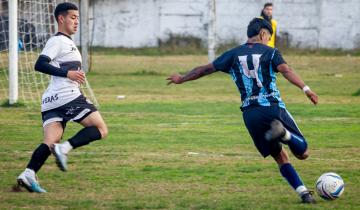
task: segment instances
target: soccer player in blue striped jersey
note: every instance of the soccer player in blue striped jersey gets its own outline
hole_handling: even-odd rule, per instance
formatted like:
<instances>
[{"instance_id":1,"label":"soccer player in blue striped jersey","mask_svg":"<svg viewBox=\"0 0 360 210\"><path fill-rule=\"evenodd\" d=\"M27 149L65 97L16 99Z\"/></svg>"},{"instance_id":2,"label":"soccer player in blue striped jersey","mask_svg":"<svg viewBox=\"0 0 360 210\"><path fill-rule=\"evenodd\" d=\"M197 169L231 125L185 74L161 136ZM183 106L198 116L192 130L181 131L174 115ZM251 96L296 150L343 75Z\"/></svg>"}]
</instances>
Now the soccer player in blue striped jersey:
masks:
<instances>
[{"instance_id":1,"label":"soccer player in blue striped jersey","mask_svg":"<svg viewBox=\"0 0 360 210\"><path fill-rule=\"evenodd\" d=\"M210 64L197 67L183 75L175 73L168 78L168 84L181 84L188 81L195 80L218 71L221 71L229 74L236 85L240 93L242 102L241 109L243 113L243 119L256 147L263 157L272 156L277 163L281 174L299 195L303 203L316 203L311 193L305 186L300 177L289 161L289 156L282 146L283 144L288 145L291 151L297 158L302 160L308 157L308 152L306 140L300 131L291 115L286 109L285 105L280 96L280 93L276 85L276 79L278 71L290 82L304 91L304 92L314 105L318 103L318 97L286 63L278 49L270 47L266 45L272 34L272 27L266 20L259 18L255 18L249 23L247 31L248 41L244 44L229 50L223 54Z\"/></svg>"}]
</instances>

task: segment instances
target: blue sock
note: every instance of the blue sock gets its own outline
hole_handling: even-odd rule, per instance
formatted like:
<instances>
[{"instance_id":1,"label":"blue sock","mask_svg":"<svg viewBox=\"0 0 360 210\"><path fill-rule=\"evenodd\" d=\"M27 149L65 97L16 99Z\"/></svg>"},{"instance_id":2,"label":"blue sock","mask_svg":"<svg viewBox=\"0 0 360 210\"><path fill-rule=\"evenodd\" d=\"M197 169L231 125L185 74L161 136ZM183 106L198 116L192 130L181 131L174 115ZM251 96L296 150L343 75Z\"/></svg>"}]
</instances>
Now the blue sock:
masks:
<instances>
[{"instance_id":1,"label":"blue sock","mask_svg":"<svg viewBox=\"0 0 360 210\"><path fill-rule=\"evenodd\" d=\"M291 136L289 140L285 142L289 147L293 154L299 156L303 155L307 148L307 143L305 139L296 135L295 135L291 133Z\"/></svg>"},{"instance_id":2,"label":"blue sock","mask_svg":"<svg viewBox=\"0 0 360 210\"><path fill-rule=\"evenodd\" d=\"M288 182L293 188L295 190L300 186L304 186L304 185L296 171L290 163L286 163L280 166L280 171L282 175Z\"/></svg>"}]
</instances>

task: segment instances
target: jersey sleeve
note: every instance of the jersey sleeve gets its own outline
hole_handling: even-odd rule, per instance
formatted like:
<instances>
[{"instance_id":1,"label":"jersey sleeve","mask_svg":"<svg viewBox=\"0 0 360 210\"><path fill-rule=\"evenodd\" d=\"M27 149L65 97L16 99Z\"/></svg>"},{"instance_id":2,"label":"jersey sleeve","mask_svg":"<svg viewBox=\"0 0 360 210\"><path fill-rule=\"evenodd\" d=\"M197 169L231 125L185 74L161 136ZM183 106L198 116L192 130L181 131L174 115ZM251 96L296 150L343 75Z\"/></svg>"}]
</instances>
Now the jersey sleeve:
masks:
<instances>
[{"instance_id":1,"label":"jersey sleeve","mask_svg":"<svg viewBox=\"0 0 360 210\"><path fill-rule=\"evenodd\" d=\"M41 53L41 55L43 55L49 58L52 60L57 56L60 54L61 50L61 45L60 40L55 37L51 37L47 42L44 48Z\"/></svg>"},{"instance_id":2,"label":"jersey sleeve","mask_svg":"<svg viewBox=\"0 0 360 210\"><path fill-rule=\"evenodd\" d=\"M271 61L272 61L271 63L273 68L275 72L278 72L277 67L277 66L285 63L286 65L286 61L283 58L281 54L278 49L275 48L273 52L272 58Z\"/></svg>"},{"instance_id":3,"label":"jersey sleeve","mask_svg":"<svg viewBox=\"0 0 360 210\"><path fill-rule=\"evenodd\" d=\"M230 73L229 72L233 64L234 60L234 52L233 50L229 50L227 51L213 61L213 65L217 71L221 71L226 73Z\"/></svg>"},{"instance_id":4,"label":"jersey sleeve","mask_svg":"<svg viewBox=\"0 0 360 210\"><path fill-rule=\"evenodd\" d=\"M63 77L67 77L68 70L66 69L64 69L58 68L50 64L50 58L44 55L40 55L34 66L35 70L43 73L55 76Z\"/></svg>"}]
</instances>

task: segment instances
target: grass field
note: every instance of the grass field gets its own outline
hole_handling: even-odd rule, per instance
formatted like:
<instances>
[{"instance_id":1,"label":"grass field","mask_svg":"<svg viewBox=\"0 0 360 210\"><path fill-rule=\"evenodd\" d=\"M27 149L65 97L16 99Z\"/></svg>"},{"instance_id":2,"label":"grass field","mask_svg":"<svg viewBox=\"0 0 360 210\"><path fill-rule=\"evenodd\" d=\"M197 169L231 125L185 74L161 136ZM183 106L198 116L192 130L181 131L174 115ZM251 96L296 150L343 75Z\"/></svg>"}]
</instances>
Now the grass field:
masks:
<instances>
[{"instance_id":1,"label":"grass field","mask_svg":"<svg viewBox=\"0 0 360 210\"><path fill-rule=\"evenodd\" d=\"M313 190L316 179L324 172L332 171L340 174L346 182L345 192L340 199L332 202L321 200L317 195L318 205L301 205L297 196L281 176L272 158L263 159L256 150L245 128L239 108L239 95L230 78L226 74L218 73L194 82L176 86L166 86L165 78L172 72L183 72L197 65L206 63L207 58L201 55L191 56L127 56L114 54L107 55L95 54L93 58L93 71L87 76L101 105L100 110L108 124L110 133L107 139L73 151L69 157L69 171L65 173L58 171L52 156L39 173L40 183L49 193L43 194L11 191L17 175L24 169L34 149L42 140L41 119L38 110L23 107L13 108L0 108L0 209L263 209L359 209L360 179L360 98L359 94L360 84L360 57L342 56L284 55L288 61L320 97L319 106L312 106L302 92L281 78L278 82L283 98L309 143L311 157L303 162L291 157L293 164L309 188ZM64 136L66 140L81 127L70 123ZM116 95L127 95L125 100L117 100Z\"/></svg>"}]
</instances>

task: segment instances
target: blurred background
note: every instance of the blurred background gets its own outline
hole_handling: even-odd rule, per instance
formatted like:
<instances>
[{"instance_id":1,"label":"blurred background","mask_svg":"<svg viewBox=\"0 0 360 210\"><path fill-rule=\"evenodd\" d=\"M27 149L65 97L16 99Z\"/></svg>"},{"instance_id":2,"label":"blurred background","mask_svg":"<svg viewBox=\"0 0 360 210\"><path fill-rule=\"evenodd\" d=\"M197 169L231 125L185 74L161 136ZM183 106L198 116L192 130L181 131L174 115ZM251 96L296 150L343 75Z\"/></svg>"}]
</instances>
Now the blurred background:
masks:
<instances>
[{"instance_id":1,"label":"blurred background","mask_svg":"<svg viewBox=\"0 0 360 210\"><path fill-rule=\"evenodd\" d=\"M204 46L207 42L209 13L209 0L89 0L89 23L91 42L91 46L108 47L156 47L174 38L187 40L189 38L200 41ZM360 1L354 0L273 0L273 17L278 23L278 45L286 47L305 48L353 49L360 48ZM246 27L252 18L259 16L266 0L216 0L216 40L219 44L242 43L246 41ZM73 1L79 5L79 1Z\"/></svg>"}]
</instances>

